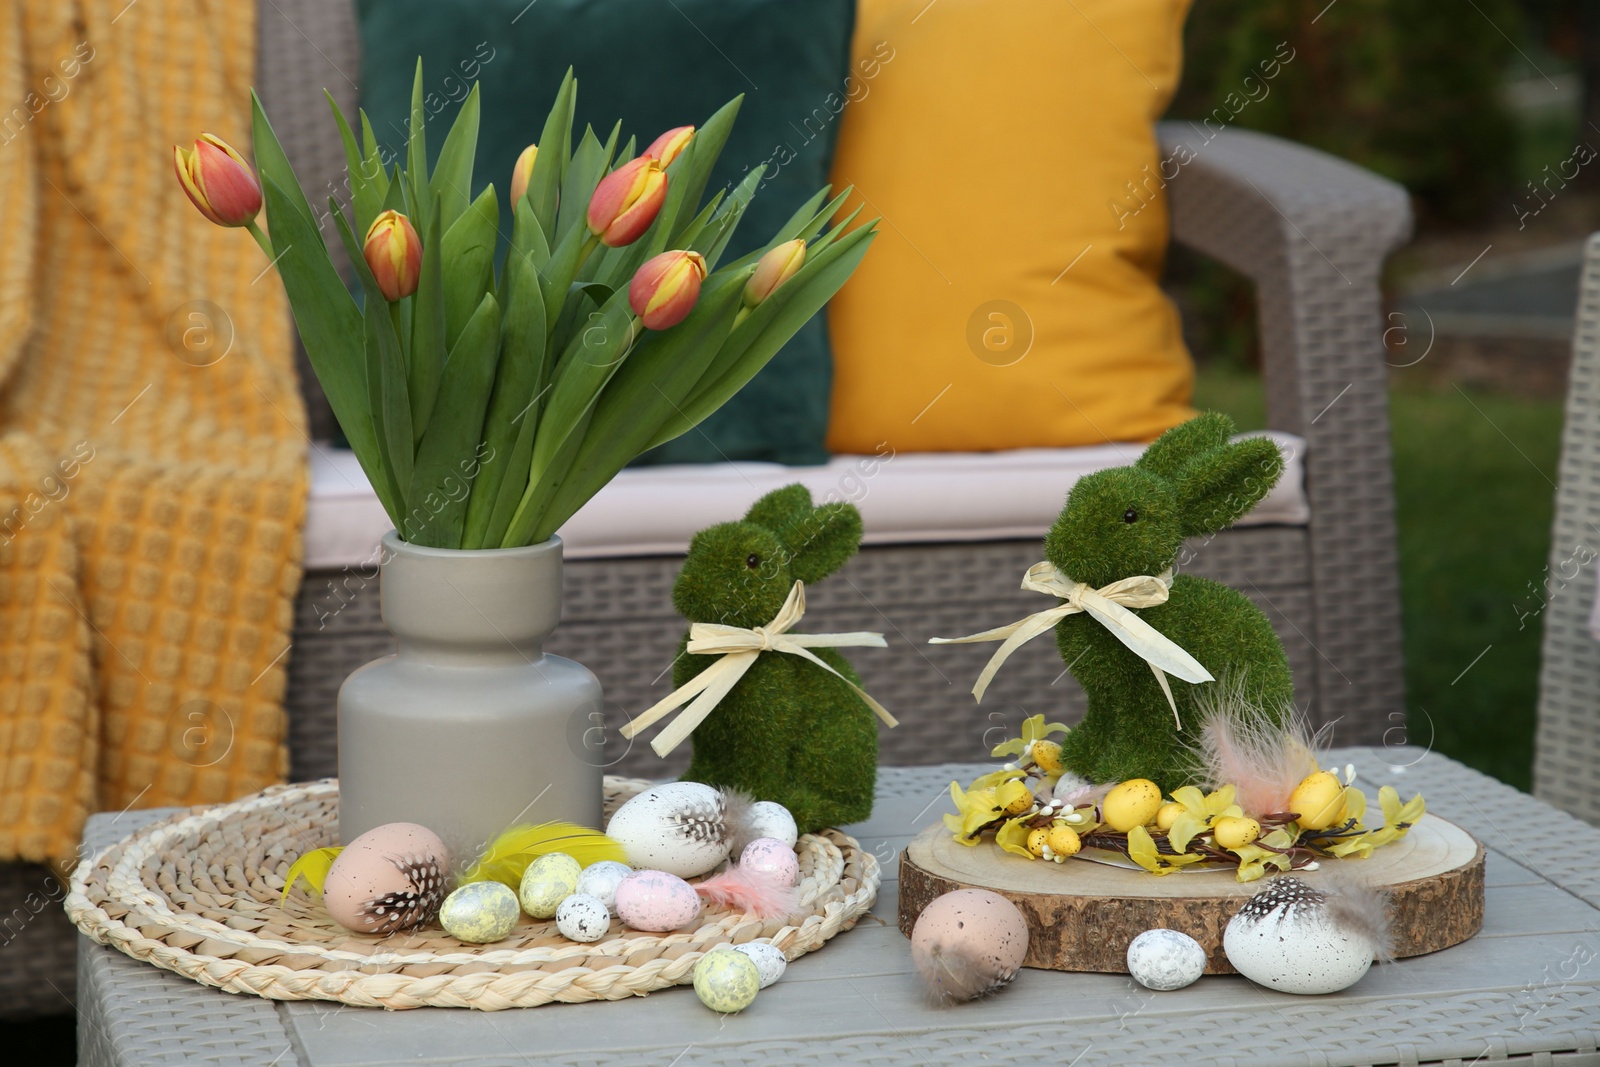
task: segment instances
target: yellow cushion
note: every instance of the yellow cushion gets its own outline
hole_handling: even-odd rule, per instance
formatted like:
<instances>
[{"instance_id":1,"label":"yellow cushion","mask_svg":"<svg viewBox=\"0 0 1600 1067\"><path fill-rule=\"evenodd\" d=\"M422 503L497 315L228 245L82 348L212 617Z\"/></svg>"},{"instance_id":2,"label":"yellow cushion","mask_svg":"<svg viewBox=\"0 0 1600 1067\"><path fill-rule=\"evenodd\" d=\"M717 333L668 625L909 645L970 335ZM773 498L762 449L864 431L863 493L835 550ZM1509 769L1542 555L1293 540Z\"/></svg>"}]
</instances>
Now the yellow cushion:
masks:
<instances>
[{"instance_id":1,"label":"yellow cushion","mask_svg":"<svg viewBox=\"0 0 1600 1067\"><path fill-rule=\"evenodd\" d=\"M1183 0L862 0L854 40L855 70L832 171L835 188L854 184L864 217L883 216L880 235L855 276L832 301L829 320L835 361L828 446L837 452L977 450L1148 440L1189 417L1193 372L1175 310L1156 284L1170 232L1153 123L1165 109L1180 75Z\"/></svg>"}]
</instances>

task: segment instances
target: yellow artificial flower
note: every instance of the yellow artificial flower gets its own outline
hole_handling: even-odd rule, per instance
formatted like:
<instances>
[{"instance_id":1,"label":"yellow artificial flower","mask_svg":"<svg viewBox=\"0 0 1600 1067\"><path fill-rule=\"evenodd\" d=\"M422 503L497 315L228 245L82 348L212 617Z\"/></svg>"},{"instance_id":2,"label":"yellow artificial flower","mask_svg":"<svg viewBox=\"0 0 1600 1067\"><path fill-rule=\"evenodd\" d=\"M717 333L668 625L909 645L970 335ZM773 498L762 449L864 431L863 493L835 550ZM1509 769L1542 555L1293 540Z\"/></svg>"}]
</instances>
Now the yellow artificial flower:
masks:
<instances>
[{"instance_id":1,"label":"yellow artificial flower","mask_svg":"<svg viewBox=\"0 0 1600 1067\"><path fill-rule=\"evenodd\" d=\"M1184 854L1193 838L1207 831L1215 819L1226 817L1243 817L1243 810L1234 802L1235 788L1231 785L1226 785L1207 795L1195 786L1183 786L1171 794L1173 801L1185 809L1177 815L1167 833L1168 841L1177 852Z\"/></svg>"},{"instance_id":2,"label":"yellow artificial flower","mask_svg":"<svg viewBox=\"0 0 1600 1067\"><path fill-rule=\"evenodd\" d=\"M1044 715L1034 715L1024 720L1020 738L1008 740L994 747L991 753L993 757L1025 755L1034 743L1043 740L1056 733L1067 734L1070 727L1060 723L1046 723Z\"/></svg>"},{"instance_id":3,"label":"yellow artificial flower","mask_svg":"<svg viewBox=\"0 0 1600 1067\"><path fill-rule=\"evenodd\" d=\"M945 824L959 842L969 845L976 845L980 831L986 826L1000 818L1002 813L993 788L976 788L964 792L954 780L950 787L951 798L958 808L959 814L947 814L942 817Z\"/></svg>"},{"instance_id":4,"label":"yellow artificial flower","mask_svg":"<svg viewBox=\"0 0 1600 1067\"><path fill-rule=\"evenodd\" d=\"M1142 826L1137 826L1127 832L1129 856L1132 860L1149 872L1158 875L1165 875L1182 866L1201 861L1204 857L1197 855L1180 855L1168 856L1160 853L1147 829Z\"/></svg>"},{"instance_id":5,"label":"yellow artificial flower","mask_svg":"<svg viewBox=\"0 0 1600 1067\"><path fill-rule=\"evenodd\" d=\"M1030 816L1023 816L1007 821L996 833L995 842L1006 851L1031 859L1035 858L1026 845L1031 828L1025 825Z\"/></svg>"}]
</instances>

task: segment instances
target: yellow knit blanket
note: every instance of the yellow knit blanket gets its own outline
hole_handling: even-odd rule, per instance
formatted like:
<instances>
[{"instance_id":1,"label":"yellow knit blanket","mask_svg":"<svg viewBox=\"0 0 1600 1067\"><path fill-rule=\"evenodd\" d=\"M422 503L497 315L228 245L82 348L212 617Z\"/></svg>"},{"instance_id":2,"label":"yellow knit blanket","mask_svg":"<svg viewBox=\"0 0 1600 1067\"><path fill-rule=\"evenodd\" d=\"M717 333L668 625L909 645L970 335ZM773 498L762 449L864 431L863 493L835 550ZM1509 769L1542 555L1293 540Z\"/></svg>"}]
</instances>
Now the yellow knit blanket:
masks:
<instances>
[{"instance_id":1,"label":"yellow knit blanket","mask_svg":"<svg viewBox=\"0 0 1600 1067\"><path fill-rule=\"evenodd\" d=\"M171 148L209 130L247 151L256 37L255 5L249 0L0 0L0 859L65 860L73 856L85 816L93 810L224 801L281 779L286 769L284 689L292 600L300 579L301 532L307 492L305 413L295 384L287 311L280 284L248 236L212 226L188 203L173 174Z\"/></svg>"}]
</instances>

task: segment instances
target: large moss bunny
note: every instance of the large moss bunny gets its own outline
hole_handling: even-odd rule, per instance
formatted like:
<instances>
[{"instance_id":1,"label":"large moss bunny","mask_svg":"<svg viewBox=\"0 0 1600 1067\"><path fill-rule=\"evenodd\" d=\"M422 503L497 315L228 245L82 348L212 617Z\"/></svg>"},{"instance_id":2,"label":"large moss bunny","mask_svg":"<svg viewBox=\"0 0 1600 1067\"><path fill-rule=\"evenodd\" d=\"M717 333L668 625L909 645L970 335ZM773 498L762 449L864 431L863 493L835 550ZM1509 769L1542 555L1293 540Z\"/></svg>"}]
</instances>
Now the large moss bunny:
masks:
<instances>
[{"instance_id":1,"label":"large moss bunny","mask_svg":"<svg viewBox=\"0 0 1600 1067\"><path fill-rule=\"evenodd\" d=\"M1055 625L1060 653L1087 694L1087 714L1064 741L1062 757L1066 769L1099 783L1149 777L1167 792L1186 784L1187 745L1196 738L1202 721L1196 704L1203 686L1239 686L1247 702L1275 720L1292 705L1292 680L1283 647L1263 613L1240 592L1208 579L1180 573L1173 581L1167 603L1138 610L1139 617L1197 659L1219 681L1197 685L1170 678L1183 732L1176 730L1174 713L1148 664L1086 612L1068 616ZM1045 541L1045 557L1063 574L1097 589L1130 576L1158 576L1173 565L1185 538L1215 534L1249 511L1275 484L1282 471L1282 458L1275 443L1262 437L1229 442L1235 425L1224 415L1208 412L1166 432L1132 465L1086 475L1075 484Z\"/></svg>"},{"instance_id":2,"label":"large moss bunny","mask_svg":"<svg viewBox=\"0 0 1600 1067\"><path fill-rule=\"evenodd\" d=\"M693 734L693 758L684 779L740 789L760 800L775 800L790 809L802 833L865 819L871 812L877 757L877 724L872 710L846 682L796 655L764 651ZM861 515L853 505L837 502L815 507L806 487L796 484L770 492L754 504L743 519L703 529L693 539L673 592L673 604L689 621L752 628L770 623L782 608L796 579L809 585L836 571L857 552L862 533ZM681 687L708 667L717 657L687 653L685 638L674 666L673 685ZM834 648L816 648L815 654L854 685L861 681L849 662Z\"/></svg>"}]
</instances>

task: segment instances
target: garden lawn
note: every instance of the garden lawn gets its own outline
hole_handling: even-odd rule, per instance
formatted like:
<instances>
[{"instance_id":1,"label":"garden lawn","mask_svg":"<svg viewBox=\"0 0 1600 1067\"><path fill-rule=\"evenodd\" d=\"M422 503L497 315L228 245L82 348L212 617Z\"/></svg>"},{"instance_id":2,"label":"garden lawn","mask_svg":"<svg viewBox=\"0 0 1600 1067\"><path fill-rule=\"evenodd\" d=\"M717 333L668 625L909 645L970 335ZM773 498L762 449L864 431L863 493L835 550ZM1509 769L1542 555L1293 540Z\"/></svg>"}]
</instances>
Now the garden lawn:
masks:
<instances>
[{"instance_id":1,"label":"garden lawn","mask_svg":"<svg viewBox=\"0 0 1600 1067\"><path fill-rule=\"evenodd\" d=\"M1547 563L1562 414L1561 402L1464 391L1453 385L1404 384L1392 388L1390 402L1399 540L1409 741L1434 748L1523 790L1530 788L1541 635L1542 583ZM1202 369L1196 388L1196 406L1229 412L1244 429L1266 426L1260 379L1231 369Z\"/></svg>"}]
</instances>

